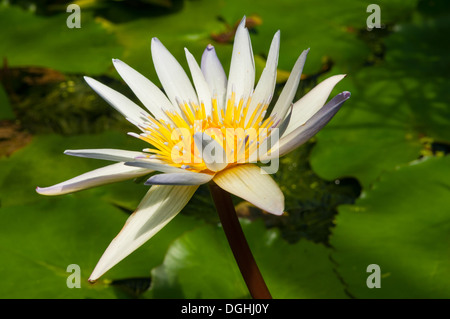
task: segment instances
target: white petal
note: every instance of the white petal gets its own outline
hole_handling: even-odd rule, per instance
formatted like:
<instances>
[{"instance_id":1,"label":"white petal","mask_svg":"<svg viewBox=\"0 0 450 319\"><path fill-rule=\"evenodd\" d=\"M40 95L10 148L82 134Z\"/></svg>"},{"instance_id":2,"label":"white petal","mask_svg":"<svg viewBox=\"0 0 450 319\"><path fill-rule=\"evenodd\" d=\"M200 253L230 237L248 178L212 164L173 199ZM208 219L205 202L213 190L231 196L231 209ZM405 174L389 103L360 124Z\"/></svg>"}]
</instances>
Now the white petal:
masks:
<instances>
[{"instance_id":1,"label":"white petal","mask_svg":"<svg viewBox=\"0 0 450 319\"><path fill-rule=\"evenodd\" d=\"M134 158L141 156L145 156L146 154L141 152L129 151L125 150L113 149L82 149L80 150L66 150L63 154L74 156L90 158L108 160L112 161L125 162L134 160Z\"/></svg>"},{"instance_id":2,"label":"white petal","mask_svg":"<svg viewBox=\"0 0 450 319\"><path fill-rule=\"evenodd\" d=\"M223 169L228 165L226 156L225 151L221 145L214 139L207 134L198 132L194 134L194 143L208 169L215 172L219 171Z\"/></svg>"},{"instance_id":3,"label":"white petal","mask_svg":"<svg viewBox=\"0 0 450 319\"><path fill-rule=\"evenodd\" d=\"M217 56L214 48L210 43L205 50L202 56L201 65L201 69L204 76L208 84L213 98L216 98L220 115L220 109L224 109L226 104L225 104L227 84L227 78L224 69Z\"/></svg>"},{"instance_id":4,"label":"white petal","mask_svg":"<svg viewBox=\"0 0 450 319\"><path fill-rule=\"evenodd\" d=\"M176 173L158 174L151 177L146 181L145 185L201 185L206 183L210 181L213 177L213 175L205 174L201 173L187 172L185 173Z\"/></svg>"},{"instance_id":5,"label":"white petal","mask_svg":"<svg viewBox=\"0 0 450 319\"><path fill-rule=\"evenodd\" d=\"M270 103L270 100L273 95L276 83L277 69L279 51L280 39L280 33L281 32L277 31L272 41L269 52L265 67L263 71L253 94L252 99L250 103L246 118L246 125L253 113L258 104Z\"/></svg>"},{"instance_id":6,"label":"white petal","mask_svg":"<svg viewBox=\"0 0 450 319\"><path fill-rule=\"evenodd\" d=\"M277 127L278 129L278 136L281 137L285 132L291 120L293 108L293 106L292 104L287 115L281 122Z\"/></svg>"},{"instance_id":7,"label":"white petal","mask_svg":"<svg viewBox=\"0 0 450 319\"><path fill-rule=\"evenodd\" d=\"M162 186L156 185L151 187L146 195L141 202L137 209L127 220L124 226L117 236L112 241L97 264L88 281L95 281L107 271L151 238L178 214L188 202L198 187L199 186Z\"/></svg>"},{"instance_id":8,"label":"white petal","mask_svg":"<svg viewBox=\"0 0 450 319\"><path fill-rule=\"evenodd\" d=\"M160 160L156 159L149 158L148 154L140 152L131 151L114 149L85 149L81 150L66 150L63 154L74 156L98 159L114 161L125 162L125 166L145 168L149 170L156 171L171 173L185 173L186 171L180 168L172 166Z\"/></svg>"},{"instance_id":9,"label":"white petal","mask_svg":"<svg viewBox=\"0 0 450 319\"><path fill-rule=\"evenodd\" d=\"M262 174L261 170L258 166L251 164L244 164L235 166L217 173L213 180L221 188L233 194L246 200L256 206L270 213L277 215L281 215L284 210L284 196L280 189L273 179L267 174Z\"/></svg>"},{"instance_id":10,"label":"white petal","mask_svg":"<svg viewBox=\"0 0 450 319\"><path fill-rule=\"evenodd\" d=\"M288 111L297 91L303 69L309 49L304 50L297 60L283 89L272 111L271 116L276 116L277 119L284 119L284 117Z\"/></svg>"},{"instance_id":11,"label":"white petal","mask_svg":"<svg viewBox=\"0 0 450 319\"><path fill-rule=\"evenodd\" d=\"M173 106L161 90L147 78L123 62L117 59L113 59L114 66L118 72L137 97L152 114L158 119L166 119L167 117L164 111L167 110L174 110Z\"/></svg>"},{"instance_id":12,"label":"white petal","mask_svg":"<svg viewBox=\"0 0 450 319\"><path fill-rule=\"evenodd\" d=\"M125 162L125 165L136 167L140 167L145 168L152 170L157 171L168 173L183 173L187 172L183 169L176 167L170 165L162 161L155 159L148 158L147 156L139 156L128 162Z\"/></svg>"},{"instance_id":13,"label":"white petal","mask_svg":"<svg viewBox=\"0 0 450 319\"><path fill-rule=\"evenodd\" d=\"M142 116L148 116L149 114L129 99L120 93L97 81L89 77L84 77L85 80L91 88L99 94L102 98L123 115L127 118L131 119L136 123L142 123Z\"/></svg>"},{"instance_id":14,"label":"white petal","mask_svg":"<svg viewBox=\"0 0 450 319\"><path fill-rule=\"evenodd\" d=\"M155 68L161 83L168 97L174 106L178 106L178 102L182 102L186 103L193 102L198 104L197 95L187 75L179 63L173 56L157 38L153 38L151 44L152 56Z\"/></svg>"},{"instance_id":15,"label":"white petal","mask_svg":"<svg viewBox=\"0 0 450 319\"><path fill-rule=\"evenodd\" d=\"M192 54L185 48L186 56L193 80L197 93L199 102L204 104L206 113L209 117L211 114L212 107L211 100L211 93L208 85L198 64Z\"/></svg>"},{"instance_id":16,"label":"white petal","mask_svg":"<svg viewBox=\"0 0 450 319\"><path fill-rule=\"evenodd\" d=\"M237 104L242 99L246 100L252 94L254 86L255 76L255 69L253 53L248 30L245 26L245 17L244 17L238 27L235 36L230 67L230 69L227 87L227 101L231 96L232 92L234 91Z\"/></svg>"},{"instance_id":17,"label":"white petal","mask_svg":"<svg viewBox=\"0 0 450 319\"><path fill-rule=\"evenodd\" d=\"M152 170L127 166L122 163L116 163L83 174L58 184L48 187L43 188L37 187L36 190L39 194L46 195L60 195L74 192L89 188L98 186L114 182L130 179L148 174L152 172Z\"/></svg>"},{"instance_id":18,"label":"white petal","mask_svg":"<svg viewBox=\"0 0 450 319\"><path fill-rule=\"evenodd\" d=\"M268 159L271 159L280 157L279 150L281 142L280 138L284 133L288 126L289 125L292 113L292 105L288 114L284 120L277 127L273 128L268 138L264 139L260 145L258 149L258 157L259 161L264 161ZM270 154L267 153L270 151Z\"/></svg>"},{"instance_id":19,"label":"white petal","mask_svg":"<svg viewBox=\"0 0 450 319\"><path fill-rule=\"evenodd\" d=\"M274 146L278 149L273 153L278 157L282 156L290 152L307 141L324 127L338 111L345 101L350 98L350 92L345 91L337 95L326 104L303 125L299 126L295 130L281 138L278 145ZM275 156L265 156L261 160L271 159Z\"/></svg>"},{"instance_id":20,"label":"white petal","mask_svg":"<svg viewBox=\"0 0 450 319\"><path fill-rule=\"evenodd\" d=\"M325 103L329 96L335 85L345 77L345 75L335 75L323 81L316 86L298 101L294 104L291 119L287 129L284 134L285 135L290 133L310 119Z\"/></svg>"}]
</instances>

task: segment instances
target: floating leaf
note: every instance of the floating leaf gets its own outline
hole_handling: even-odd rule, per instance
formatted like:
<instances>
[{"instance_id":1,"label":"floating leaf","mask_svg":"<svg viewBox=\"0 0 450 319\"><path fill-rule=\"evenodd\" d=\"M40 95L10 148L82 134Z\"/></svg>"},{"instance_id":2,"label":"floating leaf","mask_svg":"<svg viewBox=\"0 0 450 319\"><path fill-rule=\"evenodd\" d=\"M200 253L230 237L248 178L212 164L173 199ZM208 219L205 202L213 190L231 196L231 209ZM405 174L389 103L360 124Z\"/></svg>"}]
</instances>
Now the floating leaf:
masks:
<instances>
[{"instance_id":1,"label":"floating leaf","mask_svg":"<svg viewBox=\"0 0 450 319\"><path fill-rule=\"evenodd\" d=\"M0 290L0 297L5 298L116 298L118 292L110 285L114 280L144 277L149 278L151 269L161 263L168 246L177 236L196 225L195 221L184 216L179 216L147 243L106 274L96 284L89 284L87 280L107 245L121 229L127 217L122 211L92 196L85 196L82 200L72 195L54 198L44 198L37 203L26 205L18 205L0 208L1 221L0 228L0 248L2 284ZM68 271L68 265L78 265L80 272L80 288L69 288L66 281L75 282L74 277L69 278L72 274L76 275L73 269ZM119 296L124 297L123 293Z\"/></svg>"},{"instance_id":2,"label":"floating leaf","mask_svg":"<svg viewBox=\"0 0 450 319\"><path fill-rule=\"evenodd\" d=\"M145 147L141 142L125 134L114 132L108 132L98 135L81 135L66 137L55 135L36 136L28 146L15 152L11 157L0 159L0 198L2 207L39 201L44 198L34 191L37 186L44 187L53 185L99 167L109 165L112 162L67 156L62 153L67 149L106 148L132 149L139 150ZM75 195L81 197L90 194L129 210L133 210L147 191L148 187L141 184L137 184L132 181L117 183L80 192Z\"/></svg>"},{"instance_id":3,"label":"floating leaf","mask_svg":"<svg viewBox=\"0 0 450 319\"><path fill-rule=\"evenodd\" d=\"M335 250L332 256L336 263L338 272L346 284L351 295L358 298L450 298L450 280L448 274L450 263L450 209L450 201L448 196L450 188L450 156L437 158L430 158L399 168L393 172L383 174L370 190L366 190L353 206L348 205L340 206L335 228L330 241ZM381 272L380 276L381 288L369 289L365 283L371 273L365 272L370 263L379 265Z\"/></svg>"},{"instance_id":4,"label":"floating leaf","mask_svg":"<svg viewBox=\"0 0 450 319\"><path fill-rule=\"evenodd\" d=\"M111 67L111 58L119 55L122 51L120 47L116 45L115 37L104 29L99 23L95 21L91 13L83 11L81 15L81 28L68 28L66 21L71 13L62 12L61 14L49 17L38 16L29 11L25 11L20 8L1 3L0 8L0 28L9 31L0 33L0 52L10 66L40 66L53 68L65 72L75 72L93 75L103 73Z\"/></svg>"},{"instance_id":5,"label":"floating leaf","mask_svg":"<svg viewBox=\"0 0 450 319\"><path fill-rule=\"evenodd\" d=\"M405 164L418 158L424 145L424 138L444 143L450 142L450 109L447 102L450 98L449 86L450 82L445 72L448 50L442 49L435 35L448 33L450 25L448 19L440 18L434 19L417 16L411 23L396 26L395 32L386 39L386 56L385 61L349 75L346 80L348 90L352 91L352 97L329 124L318 135L318 142L311 155L311 166L324 179L333 179L344 176L355 176L367 188L384 171L392 170L398 165ZM421 49L414 49L418 44Z\"/></svg>"},{"instance_id":6,"label":"floating leaf","mask_svg":"<svg viewBox=\"0 0 450 319\"><path fill-rule=\"evenodd\" d=\"M163 265L153 270L153 285L149 294L155 298L248 298L248 291L232 255L224 234L222 228L209 225L186 233L172 244L165 258ZM265 229L261 221L251 223L242 222L243 228L261 272L274 298L345 298L344 288L332 269L333 266L329 258L329 250L322 245L312 243L304 240L292 245L281 239L278 231Z\"/></svg>"}]
</instances>

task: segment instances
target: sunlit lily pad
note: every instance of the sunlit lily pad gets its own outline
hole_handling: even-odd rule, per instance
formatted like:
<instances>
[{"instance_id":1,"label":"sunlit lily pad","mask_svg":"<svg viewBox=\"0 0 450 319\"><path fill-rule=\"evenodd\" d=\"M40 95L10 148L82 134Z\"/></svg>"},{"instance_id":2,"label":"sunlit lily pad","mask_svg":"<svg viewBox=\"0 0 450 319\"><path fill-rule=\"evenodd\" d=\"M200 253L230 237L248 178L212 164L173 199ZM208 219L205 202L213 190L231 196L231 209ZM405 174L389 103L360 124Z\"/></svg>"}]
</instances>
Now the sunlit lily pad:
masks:
<instances>
[{"instance_id":1,"label":"sunlit lily pad","mask_svg":"<svg viewBox=\"0 0 450 319\"><path fill-rule=\"evenodd\" d=\"M234 260L223 231L220 227L206 226L184 234L172 244L161 267L154 269L153 273L153 285L148 295L157 298L249 298L248 291ZM259 267L274 298L345 298L344 287L332 269L333 265L329 258L329 249L321 245L304 240L292 245L285 242L276 230L266 230L262 222L258 221L253 223L243 222L244 231Z\"/></svg>"},{"instance_id":2,"label":"sunlit lily pad","mask_svg":"<svg viewBox=\"0 0 450 319\"><path fill-rule=\"evenodd\" d=\"M366 190L354 206L347 205L340 207L331 241L335 251L332 255L337 264L337 269L352 296L359 298L450 298L448 269L450 265L450 223L450 201L448 196L450 188L450 156L437 158L430 158L398 169L394 172L383 174L371 190ZM380 280L381 288L368 288L366 281L373 271L368 273L366 269L371 264L377 264L380 268Z\"/></svg>"},{"instance_id":3,"label":"sunlit lily pad","mask_svg":"<svg viewBox=\"0 0 450 319\"><path fill-rule=\"evenodd\" d=\"M150 241L105 275L95 284L88 283L87 279L104 250L124 224L127 217L122 211L94 197L87 196L82 199L69 195L63 197L44 199L37 203L26 205L19 205L1 208L0 213L2 221L0 225L0 246L2 285L0 291L0 297L5 298L114 298L128 296L110 284L115 280L133 278L150 277L150 270L161 263L169 243L185 231L196 225L193 220L180 215ZM80 267L80 288L68 288L67 283L68 277L76 273L67 267L73 264ZM75 278L71 277L68 282L75 283Z\"/></svg>"},{"instance_id":4,"label":"sunlit lily pad","mask_svg":"<svg viewBox=\"0 0 450 319\"><path fill-rule=\"evenodd\" d=\"M323 178L332 180L337 178L350 176L358 178L362 185L366 187L376 179L382 171L393 169L398 164L410 162L418 157L422 146L420 142L420 133L411 119L420 120L419 114L412 112L411 108L415 105L420 108L425 106L424 102L405 100L405 96L414 92L419 89L421 84L414 78L394 75L391 70L384 68L371 68L352 75L346 79L354 88L352 92L352 98L340 111L335 117L317 136L318 142L311 155L311 164L314 170Z\"/></svg>"},{"instance_id":5,"label":"sunlit lily pad","mask_svg":"<svg viewBox=\"0 0 450 319\"><path fill-rule=\"evenodd\" d=\"M442 73L448 60L446 50L441 48L441 44L432 34L442 34L450 31L448 21L442 18L431 20L418 16L412 23L397 26L394 33L386 39L386 61L351 74L347 78L347 89L352 92L352 97L329 124L318 135L318 142L312 154L311 161L314 170L323 178L332 179L344 176L353 176L358 178L365 187L369 186L384 171L392 170L398 165L404 164L419 158L425 137L438 142L448 143L450 139L450 109L448 105L450 94L448 89L450 82L447 75ZM420 50L413 49L419 42Z\"/></svg>"}]
</instances>

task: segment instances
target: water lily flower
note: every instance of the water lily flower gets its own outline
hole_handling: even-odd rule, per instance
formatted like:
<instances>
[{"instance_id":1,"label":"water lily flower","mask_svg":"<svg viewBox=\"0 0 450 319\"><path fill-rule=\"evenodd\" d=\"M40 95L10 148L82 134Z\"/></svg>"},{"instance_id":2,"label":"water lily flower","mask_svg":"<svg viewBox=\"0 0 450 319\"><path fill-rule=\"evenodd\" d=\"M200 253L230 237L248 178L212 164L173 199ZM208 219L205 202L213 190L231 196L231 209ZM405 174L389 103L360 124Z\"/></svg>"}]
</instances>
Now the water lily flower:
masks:
<instances>
[{"instance_id":1,"label":"water lily flower","mask_svg":"<svg viewBox=\"0 0 450 319\"><path fill-rule=\"evenodd\" d=\"M334 75L323 81L293 104L293 100L297 90L308 50L304 50L296 62L284 87L271 112L267 112L275 89L280 39L280 31L276 32L271 43L265 67L255 88L255 65L249 33L245 27L245 16L236 31L229 73L227 77L212 45L208 45L204 52L199 65L191 53L185 49L192 82L179 63L156 37L151 40L151 52L156 71L165 93L144 76L120 60L112 60L116 70L146 108L142 108L120 93L89 77L84 77L88 84L104 99L140 130L140 134L128 133L148 143L152 147L139 151L112 149L85 149L64 151L68 155L100 159L115 162L53 186L35 189L39 193L45 195L60 195L110 183L134 178L157 172L145 182L151 187L120 232L112 241L100 259L89 279L94 281L152 237L181 211L201 184L212 182L224 190L241 198L269 213L280 215L284 212L284 197L279 187L269 174L264 174L254 162L274 160L288 153L308 140L326 125L350 96L350 92L342 92L326 102L334 87L346 75ZM268 143L272 138L276 143Z\"/></svg>"}]
</instances>

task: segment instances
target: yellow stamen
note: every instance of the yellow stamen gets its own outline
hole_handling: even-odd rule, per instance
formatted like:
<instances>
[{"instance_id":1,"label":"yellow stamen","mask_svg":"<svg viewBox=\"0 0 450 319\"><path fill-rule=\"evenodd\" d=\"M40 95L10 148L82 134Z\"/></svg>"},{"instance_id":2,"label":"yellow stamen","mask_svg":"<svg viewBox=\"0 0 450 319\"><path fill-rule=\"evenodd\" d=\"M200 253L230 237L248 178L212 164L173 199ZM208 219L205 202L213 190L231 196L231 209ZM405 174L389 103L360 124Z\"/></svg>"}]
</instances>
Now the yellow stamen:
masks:
<instances>
[{"instance_id":1,"label":"yellow stamen","mask_svg":"<svg viewBox=\"0 0 450 319\"><path fill-rule=\"evenodd\" d=\"M252 112L248 115L251 98L245 100L241 98L236 105L236 95L232 93L226 104L226 109L219 109L217 98L211 100L212 109L209 116L203 102L199 105L184 102L179 104L180 111L165 111L169 121L157 120L150 116L148 126L145 133L138 137L154 146L150 149L144 149L149 153L149 157L156 158L165 162L170 165L197 172L214 173L209 171L194 143L194 134L200 132L207 134L224 148L227 159L228 167L241 163L247 162L257 154L259 143L263 143L264 139L270 135L270 131L273 124L273 119L269 117L264 119L268 105L259 103Z\"/></svg>"}]
</instances>

